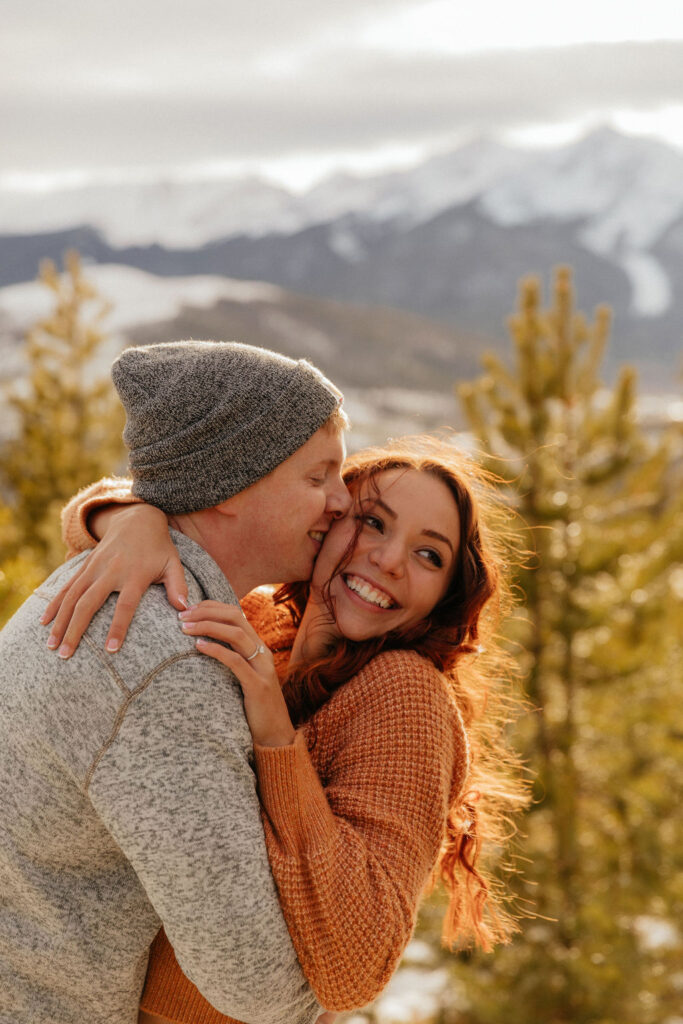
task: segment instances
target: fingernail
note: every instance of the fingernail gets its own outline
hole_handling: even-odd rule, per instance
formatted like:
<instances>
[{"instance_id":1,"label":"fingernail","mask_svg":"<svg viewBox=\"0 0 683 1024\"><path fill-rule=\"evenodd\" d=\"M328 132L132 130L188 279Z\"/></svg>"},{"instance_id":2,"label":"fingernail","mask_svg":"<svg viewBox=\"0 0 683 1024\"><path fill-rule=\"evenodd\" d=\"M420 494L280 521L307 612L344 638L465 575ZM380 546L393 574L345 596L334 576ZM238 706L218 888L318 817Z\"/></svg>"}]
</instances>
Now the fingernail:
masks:
<instances>
[{"instance_id":1,"label":"fingernail","mask_svg":"<svg viewBox=\"0 0 683 1024\"><path fill-rule=\"evenodd\" d=\"M107 641L106 646L106 651L114 653L119 650L120 646L120 640L113 638Z\"/></svg>"},{"instance_id":2,"label":"fingernail","mask_svg":"<svg viewBox=\"0 0 683 1024\"><path fill-rule=\"evenodd\" d=\"M48 619L47 618L47 613L44 613L40 618L39 620L40 624L44 625L47 624Z\"/></svg>"},{"instance_id":3,"label":"fingernail","mask_svg":"<svg viewBox=\"0 0 683 1024\"><path fill-rule=\"evenodd\" d=\"M189 617L189 613L186 609L186 611L180 612L178 614L178 618L182 620L187 618Z\"/></svg>"},{"instance_id":4,"label":"fingernail","mask_svg":"<svg viewBox=\"0 0 683 1024\"><path fill-rule=\"evenodd\" d=\"M182 606L182 607L186 609L189 607L187 599L183 596L182 595L178 595L178 601Z\"/></svg>"},{"instance_id":5,"label":"fingernail","mask_svg":"<svg viewBox=\"0 0 683 1024\"><path fill-rule=\"evenodd\" d=\"M196 641L196 646L200 648L206 646L207 644L207 640L203 638L198 638Z\"/></svg>"},{"instance_id":6,"label":"fingernail","mask_svg":"<svg viewBox=\"0 0 683 1024\"><path fill-rule=\"evenodd\" d=\"M69 658L73 652L73 649L67 644L61 644L63 645L59 648L58 655L60 658L65 659Z\"/></svg>"},{"instance_id":7,"label":"fingernail","mask_svg":"<svg viewBox=\"0 0 683 1024\"><path fill-rule=\"evenodd\" d=\"M59 639L55 636L51 635L47 641L47 647L52 650L56 649L59 645Z\"/></svg>"},{"instance_id":8,"label":"fingernail","mask_svg":"<svg viewBox=\"0 0 683 1024\"><path fill-rule=\"evenodd\" d=\"M194 628L194 624L192 623L184 622L180 624L183 631L189 631L193 629Z\"/></svg>"}]
</instances>

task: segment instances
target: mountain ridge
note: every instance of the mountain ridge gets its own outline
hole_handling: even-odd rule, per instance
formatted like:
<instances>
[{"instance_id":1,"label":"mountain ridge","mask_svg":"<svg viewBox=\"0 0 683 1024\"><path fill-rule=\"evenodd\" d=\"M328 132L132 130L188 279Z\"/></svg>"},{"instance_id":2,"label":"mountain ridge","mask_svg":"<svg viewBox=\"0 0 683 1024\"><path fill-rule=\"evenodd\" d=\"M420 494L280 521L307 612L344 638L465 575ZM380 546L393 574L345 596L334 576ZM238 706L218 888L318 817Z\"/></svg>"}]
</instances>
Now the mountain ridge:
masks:
<instances>
[{"instance_id":1,"label":"mountain ridge","mask_svg":"<svg viewBox=\"0 0 683 1024\"><path fill-rule=\"evenodd\" d=\"M478 139L452 152L435 155L413 169L362 178L344 174L320 183L300 197L257 181L202 184L185 192L180 184L144 185L142 193L122 184L120 208L102 203L100 229L85 218L51 232L0 234L0 287L35 277L40 256L58 259L66 247L75 247L92 263L118 263L163 276L218 274L230 278L265 281L299 293L360 305L392 306L468 332L502 338L520 277L536 271L547 281L553 266L562 263L574 267L579 306L588 313L599 301L612 305L615 315L611 362L635 361L648 385L657 387L672 375L683 322L683 153L656 141L624 136L610 129L599 129L576 142L550 150L516 150L489 139ZM0 190L0 232L8 230L7 195ZM116 223L119 241L114 243L101 228L106 219ZM100 203L105 192L91 189L85 193L89 203ZM66 220L75 213L67 207L49 215ZM31 212L35 226L43 215L38 204ZM132 222L143 242L130 243ZM154 224L163 224L167 232L155 233Z\"/></svg>"}]
</instances>

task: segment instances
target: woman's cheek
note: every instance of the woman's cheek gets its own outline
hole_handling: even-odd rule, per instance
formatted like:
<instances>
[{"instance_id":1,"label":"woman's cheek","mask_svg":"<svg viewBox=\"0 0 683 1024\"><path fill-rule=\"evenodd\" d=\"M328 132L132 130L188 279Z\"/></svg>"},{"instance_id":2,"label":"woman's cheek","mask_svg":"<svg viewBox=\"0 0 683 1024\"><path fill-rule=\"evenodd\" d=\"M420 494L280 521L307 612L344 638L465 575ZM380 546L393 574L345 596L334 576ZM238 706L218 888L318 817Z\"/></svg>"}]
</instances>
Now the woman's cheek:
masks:
<instances>
[{"instance_id":1,"label":"woman's cheek","mask_svg":"<svg viewBox=\"0 0 683 1024\"><path fill-rule=\"evenodd\" d=\"M348 516L343 519L333 521L326 538L323 549L327 547L337 555L337 560L345 554L353 540L356 532L356 523L354 519Z\"/></svg>"},{"instance_id":2,"label":"woman's cheek","mask_svg":"<svg viewBox=\"0 0 683 1024\"><path fill-rule=\"evenodd\" d=\"M333 522L324 540L322 547L315 564L312 580L313 584L320 586L330 580L342 559L346 556L355 533L353 521L348 527L345 520Z\"/></svg>"}]
</instances>

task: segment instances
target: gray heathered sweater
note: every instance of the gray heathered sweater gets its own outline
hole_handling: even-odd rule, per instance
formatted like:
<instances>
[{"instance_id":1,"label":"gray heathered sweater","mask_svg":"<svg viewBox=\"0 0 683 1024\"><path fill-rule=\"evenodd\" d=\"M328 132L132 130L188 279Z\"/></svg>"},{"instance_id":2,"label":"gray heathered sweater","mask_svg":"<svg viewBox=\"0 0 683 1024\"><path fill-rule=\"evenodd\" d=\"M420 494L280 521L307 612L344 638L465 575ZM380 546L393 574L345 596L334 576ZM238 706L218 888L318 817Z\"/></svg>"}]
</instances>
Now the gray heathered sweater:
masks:
<instances>
[{"instance_id":1,"label":"gray heathered sweater","mask_svg":"<svg viewBox=\"0 0 683 1024\"><path fill-rule=\"evenodd\" d=\"M112 656L103 651L114 597L95 618L73 658L64 662L46 648L47 630L37 622L47 602L74 573L84 555L60 567L21 608L0 634L0 1024L134 1024L151 942L162 922L184 972L221 1012L250 1024L289 1024L313 1021L320 1009L302 973L280 909L266 851L251 760L251 739L237 682L220 664L197 653L192 639L185 637L161 587L152 587L143 598L122 651ZM235 595L212 558L189 538L173 533L186 571L191 602L207 598L236 603Z\"/></svg>"}]
</instances>

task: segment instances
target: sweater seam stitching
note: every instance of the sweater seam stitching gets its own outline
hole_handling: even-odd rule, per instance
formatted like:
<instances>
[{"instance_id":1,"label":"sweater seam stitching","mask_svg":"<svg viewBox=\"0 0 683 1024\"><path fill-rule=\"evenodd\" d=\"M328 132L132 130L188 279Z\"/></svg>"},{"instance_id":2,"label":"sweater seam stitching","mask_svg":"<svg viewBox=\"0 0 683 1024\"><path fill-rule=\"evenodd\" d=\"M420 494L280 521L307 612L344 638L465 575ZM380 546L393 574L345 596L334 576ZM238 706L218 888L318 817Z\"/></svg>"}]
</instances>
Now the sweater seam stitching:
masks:
<instances>
[{"instance_id":1,"label":"sweater seam stitching","mask_svg":"<svg viewBox=\"0 0 683 1024\"><path fill-rule=\"evenodd\" d=\"M129 695L131 691L112 664L102 656L99 646L85 633L81 639L91 650L100 664L102 665L125 695Z\"/></svg>"},{"instance_id":2,"label":"sweater seam stitching","mask_svg":"<svg viewBox=\"0 0 683 1024\"><path fill-rule=\"evenodd\" d=\"M190 651L177 653L167 658L153 669L134 690L126 690L127 695L120 706L110 735L95 756L85 778L84 791L87 793L99 764L108 750L114 743L129 708L134 701L150 684L156 676L166 668L179 661L200 656L199 652Z\"/></svg>"}]
</instances>

